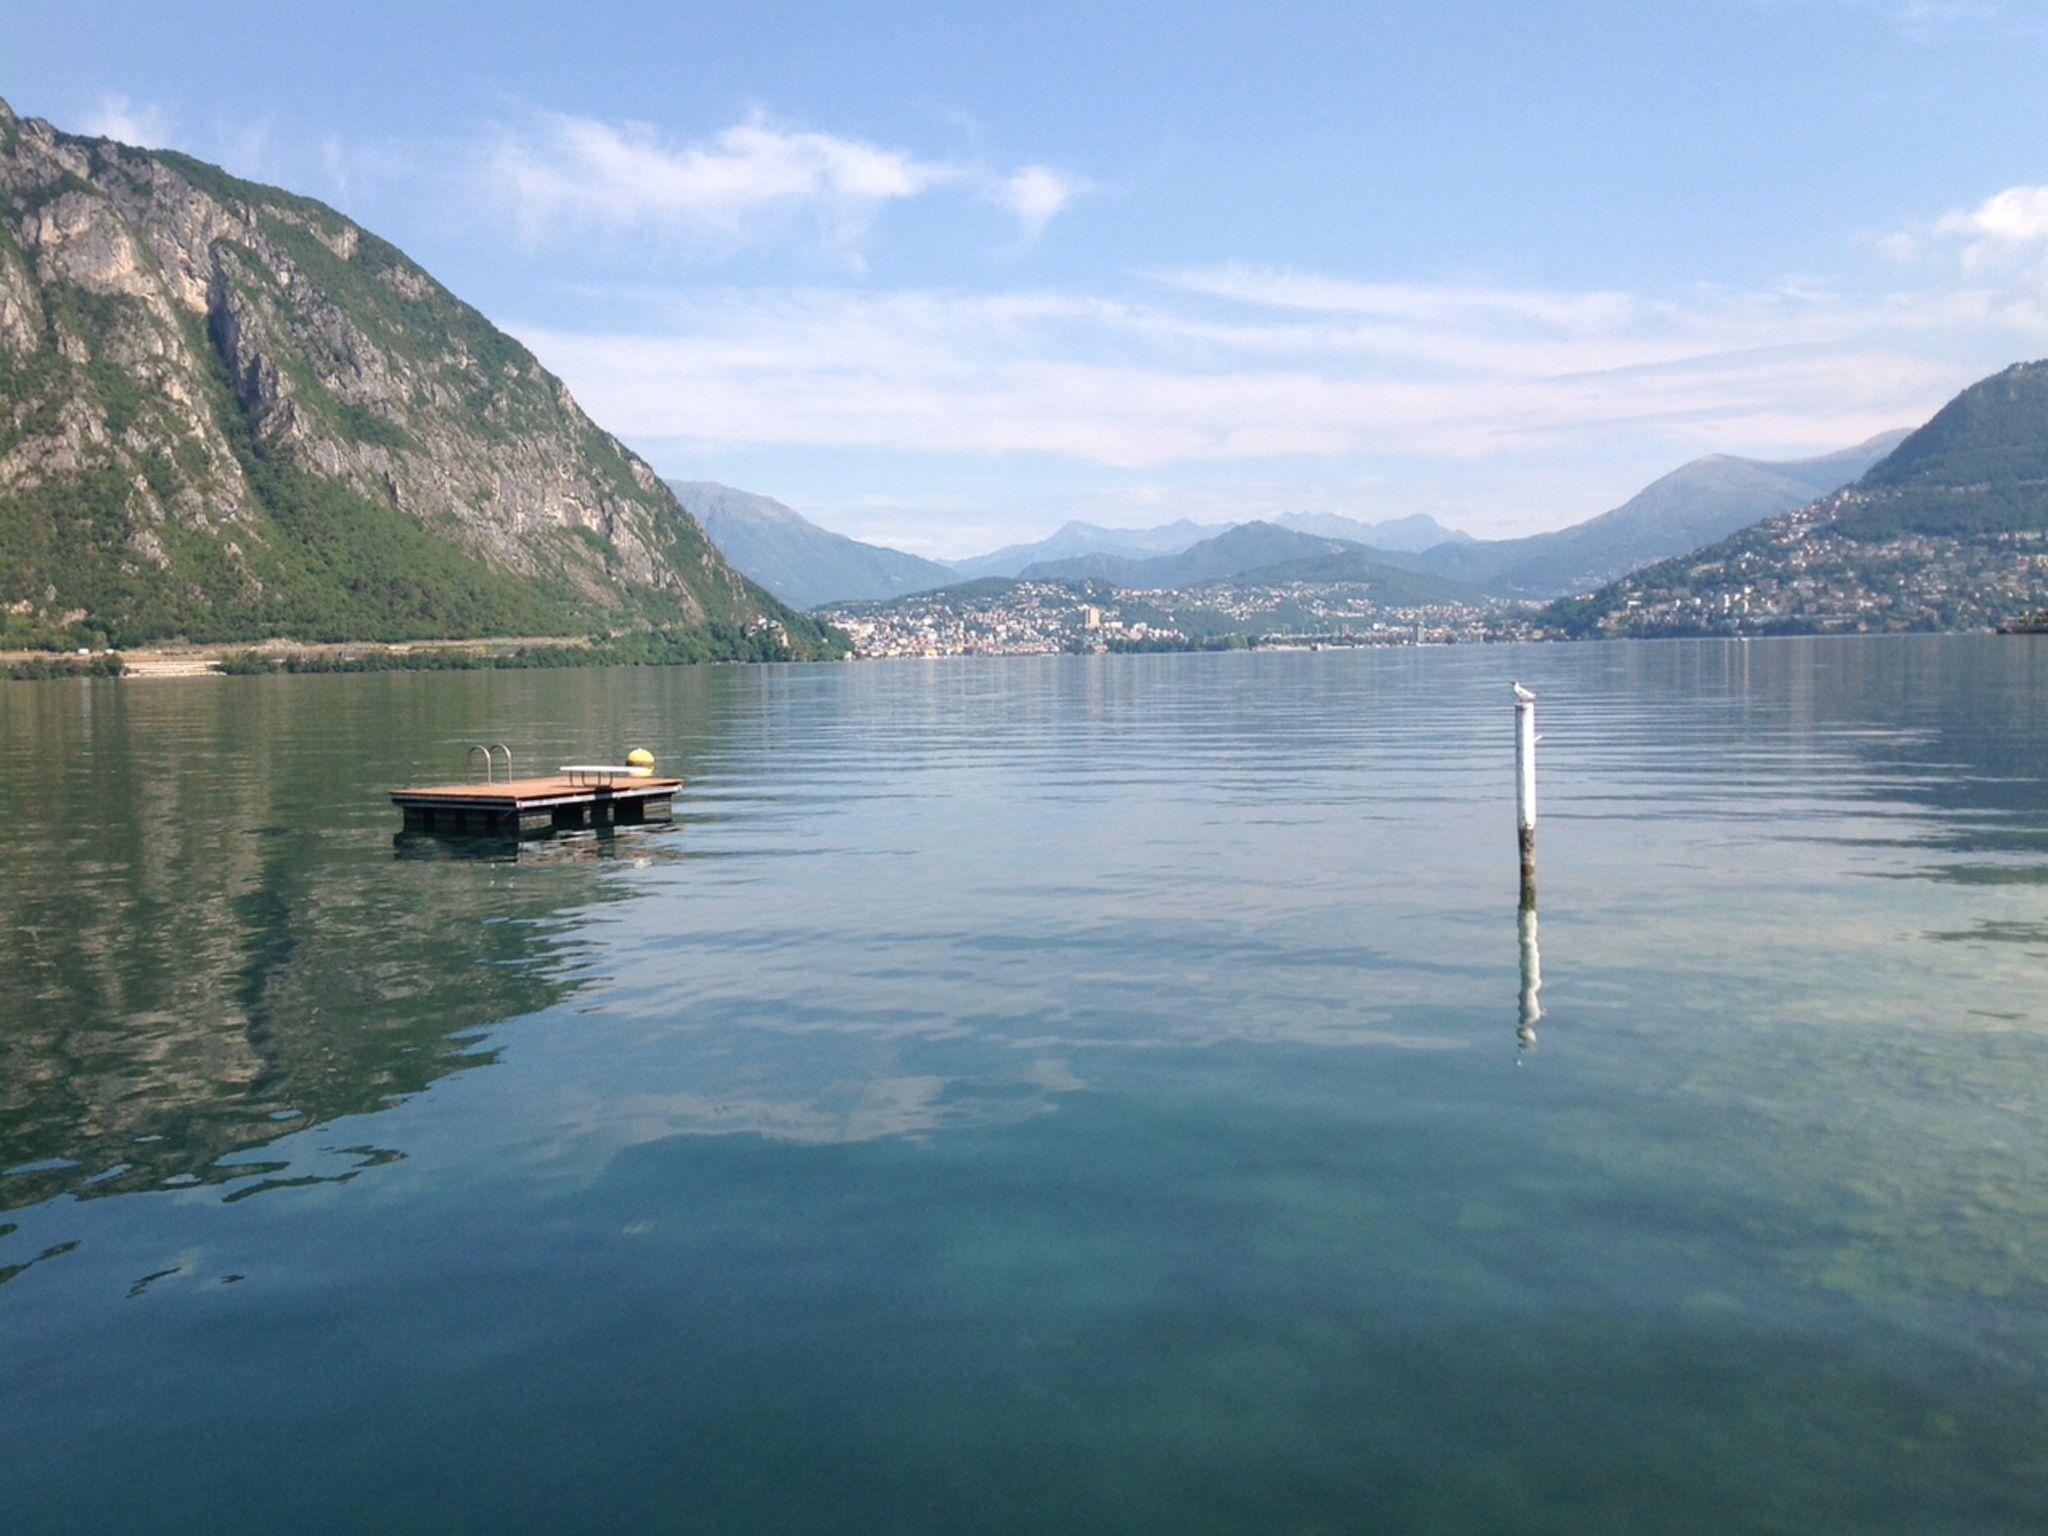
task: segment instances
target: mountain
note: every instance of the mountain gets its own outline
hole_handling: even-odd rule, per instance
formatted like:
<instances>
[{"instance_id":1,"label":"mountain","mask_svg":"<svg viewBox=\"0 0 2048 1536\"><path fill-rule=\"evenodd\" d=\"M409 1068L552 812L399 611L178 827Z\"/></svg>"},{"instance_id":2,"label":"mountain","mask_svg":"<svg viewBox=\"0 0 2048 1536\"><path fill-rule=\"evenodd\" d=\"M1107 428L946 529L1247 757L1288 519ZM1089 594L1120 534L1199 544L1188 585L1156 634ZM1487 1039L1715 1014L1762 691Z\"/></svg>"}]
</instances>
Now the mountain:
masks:
<instances>
[{"instance_id":1,"label":"mountain","mask_svg":"<svg viewBox=\"0 0 2048 1536\"><path fill-rule=\"evenodd\" d=\"M806 610L828 602L886 598L957 582L958 575L947 566L881 546L861 542L819 527L779 501L712 482L670 481L670 487L730 563L782 601Z\"/></svg>"},{"instance_id":2,"label":"mountain","mask_svg":"<svg viewBox=\"0 0 2048 1536\"><path fill-rule=\"evenodd\" d=\"M1130 590L1178 590L1229 580L1348 582L1375 585L1390 594L1386 601L1415 602L1477 597L1473 590L1432 574L1393 567L1380 558L1380 552L1345 541L1306 534L1258 521L1236 526L1176 554L1142 558L1098 554L1036 564L1022 574L1028 580L1099 580Z\"/></svg>"},{"instance_id":3,"label":"mountain","mask_svg":"<svg viewBox=\"0 0 2048 1536\"><path fill-rule=\"evenodd\" d=\"M1726 455L1704 457L1670 472L1617 508L1564 530L1515 539L1478 541L1419 513L1372 523L1332 513L1287 513L1268 522L1212 525L1182 521L1151 529L1112 529L1072 521L1049 538L950 563L960 574L1078 578L1158 586L1165 567L1138 573L1134 566L1150 558L1183 554L1229 530L1257 527L1367 547L1380 566L1432 575L1499 597L1542 598L1590 590L1638 567L1693 548L1790 509L1852 481L1897 446L1907 434L1899 430L1824 456L1792 461L1762 461ZM1277 558L1308 558L1299 550Z\"/></svg>"},{"instance_id":4,"label":"mountain","mask_svg":"<svg viewBox=\"0 0 2048 1536\"><path fill-rule=\"evenodd\" d=\"M1934 536L2042 530L2048 503L2048 362L2020 363L1967 388L1858 482L1859 501L1845 526L1866 538L1911 531Z\"/></svg>"},{"instance_id":5,"label":"mountain","mask_svg":"<svg viewBox=\"0 0 2048 1536\"><path fill-rule=\"evenodd\" d=\"M1545 620L1565 633L1639 635L1831 630L1953 629L1988 626L2048 605L2048 362L2019 364L1969 387L1850 486L1687 554L1638 570L1585 598L1560 601L1545 611Z\"/></svg>"},{"instance_id":6,"label":"mountain","mask_svg":"<svg viewBox=\"0 0 2048 1536\"><path fill-rule=\"evenodd\" d=\"M1281 562L1244 571L1231 578L1239 587L1279 587L1298 584L1354 587L1357 596L1385 605L1403 607L1442 604L1476 605L1485 603L1485 595L1475 588L1445 577L1386 564L1379 549L1350 546L1343 551Z\"/></svg>"},{"instance_id":7,"label":"mountain","mask_svg":"<svg viewBox=\"0 0 2048 1536\"><path fill-rule=\"evenodd\" d=\"M1693 461L1658 479L1618 508L1563 530L1523 538L1440 545L1403 564L1470 583L1502 597L1547 597L1593 589L1635 568L1688 551L1764 519L1806 504L1818 494L1847 484L1894 449L1908 434L1897 430L1853 447L1813 459L1769 462L1718 454Z\"/></svg>"},{"instance_id":8,"label":"mountain","mask_svg":"<svg viewBox=\"0 0 2048 1536\"><path fill-rule=\"evenodd\" d=\"M1440 524L1428 514L1418 513L1371 523L1332 513L1286 513L1270 520L1277 525L1294 531L1348 541L1391 552L1420 552L1448 543L1471 542L1473 536Z\"/></svg>"},{"instance_id":9,"label":"mountain","mask_svg":"<svg viewBox=\"0 0 2048 1536\"><path fill-rule=\"evenodd\" d=\"M183 156L67 134L0 106L0 642L33 644L286 636L329 639L568 634L658 626L703 632L717 654L771 634L796 656L837 649L835 638L738 575L647 465L591 422L533 356L390 245L326 206Z\"/></svg>"},{"instance_id":10,"label":"mountain","mask_svg":"<svg viewBox=\"0 0 2048 1536\"><path fill-rule=\"evenodd\" d=\"M1299 533L1263 521L1237 525L1177 552L1152 556L1099 553L1033 563L1020 574L1027 580L1101 580L1132 589L1170 589L1198 585L1262 566L1338 553L1354 547L1341 541Z\"/></svg>"},{"instance_id":11,"label":"mountain","mask_svg":"<svg viewBox=\"0 0 2048 1536\"><path fill-rule=\"evenodd\" d=\"M1129 558L1177 554L1245 523L1228 522L1204 524L1185 519L1143 529L1110 528L1073 520L1042 541L1005 547L982 556L947 562L963 576L1020 576L1031 567L1096 555ZM1423 513L1368 523L1337 514L1295 512L1272 518L1267 526L1395 551L1422 551L1443 543L1467 540L1470 536L1445 527Z\"/></svg>"},{"instance_id":12,"label":"mountain","mask_svg":"<svg viewBox=\"0 0 2048 1536\"><path fill-rule=\"evenodd\" d=\"M1138 557L1179 552L1234 525L1228 524L1203 525L1185 519L1148 529L1114 529L1073 520L1045 539L1030 543L1007 546L985 555L947 562L960 575L969 579L989 576L1016 577L1035 564L1098 554Z\"/></svg>"}]
</instances>

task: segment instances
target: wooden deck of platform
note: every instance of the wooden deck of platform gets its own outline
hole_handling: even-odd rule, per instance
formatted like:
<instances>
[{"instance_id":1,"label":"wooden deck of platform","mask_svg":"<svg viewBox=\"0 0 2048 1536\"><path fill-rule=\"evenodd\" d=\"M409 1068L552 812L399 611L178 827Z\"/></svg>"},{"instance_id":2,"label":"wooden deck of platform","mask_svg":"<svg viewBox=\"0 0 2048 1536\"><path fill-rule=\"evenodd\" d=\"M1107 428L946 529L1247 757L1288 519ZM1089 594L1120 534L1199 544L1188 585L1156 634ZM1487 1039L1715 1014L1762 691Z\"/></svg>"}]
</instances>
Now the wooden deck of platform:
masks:
<instances>
[{"instance_id":1,"label":"wooden deck of platform","mask_svg":"<svg viewBox=\"0 0 2048 1536\"><path fill-rule=\"evenodd\" d=\"M559 774L546 777L443 785L390 790L390 799L403 810L408 830L473 831L504 834L545 830L550 828L637 823L668 818L681 779L624 777L599 783Z\"/></svg>"}]
</instances>

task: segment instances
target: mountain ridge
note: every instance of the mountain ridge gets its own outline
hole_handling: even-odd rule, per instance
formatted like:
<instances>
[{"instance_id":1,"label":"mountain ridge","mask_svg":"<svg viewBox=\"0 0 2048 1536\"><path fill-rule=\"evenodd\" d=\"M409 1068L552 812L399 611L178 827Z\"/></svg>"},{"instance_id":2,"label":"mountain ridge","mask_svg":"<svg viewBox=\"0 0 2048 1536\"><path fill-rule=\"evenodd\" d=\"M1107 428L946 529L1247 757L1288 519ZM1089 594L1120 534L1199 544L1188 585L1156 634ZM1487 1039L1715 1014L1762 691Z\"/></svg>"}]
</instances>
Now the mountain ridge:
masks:
<instances>
[{"instance_id":1,"label":"mountain ridge","mask_svg":"<svg viewBox=\"0 0 2048 1536\"><path fill-rule=\"evenodd\" d=\"M957 573L943 564L824 529L778 500L714 482L670 480L670 488L697 519L713 543L732 564L779 599L799 609L812 609L827 603L897 596L957 581Z\"/></svg>"},{"instance_id":2,"label":"mountain ridge","mask_svg":"<svg viewBox=\"0 0 2048 1536\"><path fill-rule=\"evenodd\" d=\"M1335 513L1294 512L1240 522L1200 524L1185 519L1149 529L1112 529L1073 520L1042 541L1006 546L987 555L945 562L963 577L1031 573L1112 579L1132 561L1175 555L1223 533L1253 524L1364 546L1385 567L1440 577L1497 597L1540 599L1594 588L1640 566L1677 554L1794 507L1857 478L1907 436L1909 429L1895 429L1854 445L1803 459L1772 461L1722 453L1706 455L1668 471L1614 508L1562 529L1510 539L1479 540L1418 513L1370 524Z\"/></svg>"},{"instance_id":3,"label":"mountain ridge","mask_svg":"<svg viewBox=\"0 0 2048 1536\"><path fill-rule=\"evenodd\" d=\"M1856 478L1907 436L1900 428L1830 453L1800 460L1767 461L1726 454L1707 455L1671 470L1610 511L1559 530L1513 539L1440 546L1415 557L1390 561L1467 582L1502 597L1547 598L1596 588L1636 568L1691 550L1763 519L1797 507Z\"/></svg>"},{"instance_id":4,"label":"mountain ridge","mask_svg":"<svg viewBox=\"0 0 2048 1536\"><path fill-rule=\"evenodd\" d=\"M1395 553L1420 553L1441 545L1473 542L1473 535L1445 526L1427 513L1414 513L1370 523L1338 513L1289 512L1266 520L1292 531L1333 538Z\"/></svg>"},{"instance_id":5,"label":"mountain ridge","mask_svg":"<svg viewBox=\"0 0 2048 1536\"><path fill-rule=\"evenodd\" d=\"M1165 590L1198 587L1224 581L1343 582L1372 586L1391 594L1389 601L1416 602L1461 600L1480 596L1475 590L1440 575L1387 563L1379 550L1352 542L1303 533L1275 524L1256 520L1236 526L1176 554L1139 558L1098 554L1034 565L1021 574L1025 580L1096 580L1133 590Z\"/></svg>"},{"instance_id":6,"label":"mountain ridge","mask_svg":"<svg viewBox=\"0 0 2048 1536\"><path fill-rule=\"evenodd\" d=\"M1639 569L1582 598L1559 600L1543 613L1564 634L1652 635L1985 627L2048 605L2048 361L2016 364L1967 387L1852 484L1712 543Z\"/></svg>"},{"instance_id":7,"label":"mountain ridge","mask_svg":"<svg viewBox=\"0 0 2048 1536\"><path fill-rule=\"evenodd\" d=\"M1375 537L1390 540L1378 548L1419 551L1440 543L1467 540L1470 536L1443 526L1423 512L1368 523L1336 513L1288 512L1272 516L1202 524L1185 518L1148 528L1112 528L1073 519L1044 539L1005 546L987 554L943 562L965 578L989 575L1019 576L1031 565L1102 555L1133 558L1173 555L1239 527L1255 523L1359 543L1371 543Z\"/></svg>"},{"instance_id":8,"label":"mountain ridge","mask_svg":"<svg viewBox=\"0 0 2048 1536\"><path fill-rule=\"evenodd\" d=\"M734 572L648 466L589 419L531 353L385 241L319 201L242 179L188 156L66 133L0 106L0 641L13 644L131 643L160 639L405 639L675 628L738 638L762 630L785 638L790 655L834 653L834 638Z\"/></svg>"}]
</instances>

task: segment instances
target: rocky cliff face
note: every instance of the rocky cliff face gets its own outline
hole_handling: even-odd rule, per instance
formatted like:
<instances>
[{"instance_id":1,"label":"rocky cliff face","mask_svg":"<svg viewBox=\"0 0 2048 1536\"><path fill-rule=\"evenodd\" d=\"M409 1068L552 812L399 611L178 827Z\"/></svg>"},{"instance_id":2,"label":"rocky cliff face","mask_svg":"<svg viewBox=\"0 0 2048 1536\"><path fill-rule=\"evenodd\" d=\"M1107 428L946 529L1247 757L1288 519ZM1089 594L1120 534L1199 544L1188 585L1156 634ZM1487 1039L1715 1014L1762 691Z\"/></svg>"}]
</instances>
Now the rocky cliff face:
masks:
<instances>
[{"instance_id":1,"label":"rocky cliff face","mask_svg":"<svg viewBox=\"0 0 2048 1536\"><path fill-rule=\"evenodd\" d=\"M781 626L799 655L823 643L823 632L737 575L650 468L590 421L534 357L389 245L318 202L244 181L186 157L68 135L0 106L0 641L64 643L102 633L119 644L167 636L369 638L496 633L561 634L657 625Z\"/></svg>"}]
</instances>

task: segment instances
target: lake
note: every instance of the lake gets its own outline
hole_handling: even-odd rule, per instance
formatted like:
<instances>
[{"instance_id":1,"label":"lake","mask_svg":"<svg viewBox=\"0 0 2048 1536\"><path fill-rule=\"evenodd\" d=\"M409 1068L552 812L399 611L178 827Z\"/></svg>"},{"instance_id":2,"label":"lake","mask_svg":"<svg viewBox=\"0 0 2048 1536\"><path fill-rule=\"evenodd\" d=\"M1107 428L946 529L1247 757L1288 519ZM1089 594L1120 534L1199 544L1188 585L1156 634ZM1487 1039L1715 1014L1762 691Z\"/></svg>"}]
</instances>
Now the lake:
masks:
<instances>
[{"instance_id":1,"label":"lake","mask_svg":"<svg viewBox=\"0 0 2048 1536\"><path fill-rule=\"evenodd\" d=\"M0 685L0 1509L9 1530L2040 1532L2048 1507L2048 639L1979 636ZM672 825L499 844L402 836L386 788L462 777L466 744L503 739L526 771L646 747L687 780ZM1517 914L1510 678L1541 696L1541 928ZM1523 1018L1523 957L1540 946L1540 1020Z\"/></svg>"}]
</instances>

